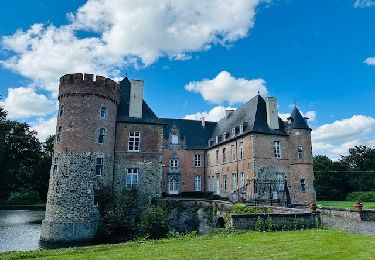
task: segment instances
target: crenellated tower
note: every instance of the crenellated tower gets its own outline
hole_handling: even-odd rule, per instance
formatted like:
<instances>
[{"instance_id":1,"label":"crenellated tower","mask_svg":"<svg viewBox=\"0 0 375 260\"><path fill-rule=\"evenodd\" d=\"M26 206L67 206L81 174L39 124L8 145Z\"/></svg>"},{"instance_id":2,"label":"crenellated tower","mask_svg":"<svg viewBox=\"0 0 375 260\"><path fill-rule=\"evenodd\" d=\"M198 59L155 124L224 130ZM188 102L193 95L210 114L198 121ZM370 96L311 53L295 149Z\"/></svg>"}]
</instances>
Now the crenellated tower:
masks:
<instances>
[{"instance_id":1,"label":"crenellated tower","mask_svg":"<svg viewBox=\"0 0 375 260\"><path fill-rule=\"evenodd\" d=\"M93 74L67 74L60 78L59 93L59 104L53 160L51 169L46 212L46 216L42 224L41 239L47 241L63 241L86 240L92 238L99 222L99 211L97 205L98 191L104 187L112 188L114 160L115 134L117 115L117 109L120 99L120 91L119 84L112 80L101 76L96 76L95 81Z\"/></svg>"}]
</instances>

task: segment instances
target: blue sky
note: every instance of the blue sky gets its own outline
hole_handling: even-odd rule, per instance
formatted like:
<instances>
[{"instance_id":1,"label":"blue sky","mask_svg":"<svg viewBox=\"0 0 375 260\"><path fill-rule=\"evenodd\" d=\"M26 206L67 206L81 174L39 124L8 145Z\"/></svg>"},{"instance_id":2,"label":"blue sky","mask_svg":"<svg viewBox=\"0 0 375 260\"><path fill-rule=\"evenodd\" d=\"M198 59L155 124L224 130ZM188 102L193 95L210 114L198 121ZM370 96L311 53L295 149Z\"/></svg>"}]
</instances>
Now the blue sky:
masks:
<instances>
[{"instance_id":1,"label":"blue sky","mask_svg":"<svg viewBox=\"0 0 375 260\"><path fill-rule=\"evenodd\" d=\"M228 1L154 1L152 5L147 1L98 0L82 1L31 1L23 0L16 3L9 1L2 3L3 14L0 18L1 51L0 55L1 65L0 70L2 103L9 112L11 118L28 122L39 132L42 139L55 130L56 97L59 77L65 73L84 72L104 75L120 80L127 72L130 78L144 79L145 83L145 98L159 117L198 118L203 115L212 120L217 120L224 112L224 107L237 107L260 90L263 95L272 95L278 98L280 116L285 117L295 100L299 108L311 118L309 122L313 129L314 154L327 154L333 159L345 153L348 147L360 144L375 146L375 25L375 2L370 0L275 0L259 1L255 0L231 1L231 6L227 6Z\"/></svg>"}]
</instances>

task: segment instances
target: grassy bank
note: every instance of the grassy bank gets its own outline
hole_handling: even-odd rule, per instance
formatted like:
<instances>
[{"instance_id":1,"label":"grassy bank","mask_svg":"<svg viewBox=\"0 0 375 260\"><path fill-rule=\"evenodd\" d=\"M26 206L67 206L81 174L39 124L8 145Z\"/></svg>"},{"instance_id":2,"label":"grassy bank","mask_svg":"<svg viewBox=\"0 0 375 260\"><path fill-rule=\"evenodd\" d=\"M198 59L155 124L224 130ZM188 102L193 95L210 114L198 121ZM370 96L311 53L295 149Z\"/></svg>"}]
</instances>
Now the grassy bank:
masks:
<instances>
[{"instance_id":1,"label":"grassy bank","mask_svg":"<svg viewBox=\"0 0 375 260\"><path fill-rule=\"evenodd\" d=\"M338 208L344 208L353 209L354 202L346 201L318 201L317 204L325 207ZM363 209L375 209L375 202L364 202L363 205Z\"/></svg>"},{"instance_id":2,"label":"grassy bank","mask_svg":"<svg viewBox=\"0 0 375 260\"><path fill-rule=\"evenodd\" d=\"M375 254L375 237L354 234L333 230L304 230L299 231L273 232L269 233L249 232L226 235L215 235L177 239L165 239L157 241L135 242L113 245L103 245L80 248L36 251L24 253L10 253L0 254L0 259L38 258L51 259L235 259L267 259L271 258L282 259L372 259Z\"/></svg>"}]
</instances>

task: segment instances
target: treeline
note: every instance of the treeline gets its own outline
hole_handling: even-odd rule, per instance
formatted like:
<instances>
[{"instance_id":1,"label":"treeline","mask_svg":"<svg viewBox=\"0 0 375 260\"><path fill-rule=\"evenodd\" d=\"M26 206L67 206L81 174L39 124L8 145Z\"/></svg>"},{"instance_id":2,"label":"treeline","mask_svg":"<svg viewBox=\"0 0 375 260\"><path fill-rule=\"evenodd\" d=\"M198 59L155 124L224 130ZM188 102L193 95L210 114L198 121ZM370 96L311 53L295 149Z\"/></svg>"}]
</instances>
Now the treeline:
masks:
<instances>
[{"instance_id":1,"label":"treeline","mask_svg":"<svg viewBox=\"0 0 375 260\"><path fill-rule=\"evenodd\" d=\"M352 200L358 192L368 192L365 194L375 194L375 148L363 146L356 146L353 148L349 148L349 156L341 156L341 159L337 161L333 161L326 156L314 156L315 189L316 187L317 200L346 200L349 194L357 191L347 199ZM373 193L369 193L369 191L374 191Z\"/></svg>"},{"instance_id":2,"label":"treeline","mask_svg":"<svg viewBox=\"0 0 375 260\"><path fill-rule=\"evenodd\" d=\"M19 204L27 204L45 202L48 188L49 172L51 165L51 157L53 153L53 137L48 137L45 143L41 143L36 136L36 132L31 130L28 124L15 121L7 120L7 112L0 106L0 203Z\"/></svg>"}]
</instances>

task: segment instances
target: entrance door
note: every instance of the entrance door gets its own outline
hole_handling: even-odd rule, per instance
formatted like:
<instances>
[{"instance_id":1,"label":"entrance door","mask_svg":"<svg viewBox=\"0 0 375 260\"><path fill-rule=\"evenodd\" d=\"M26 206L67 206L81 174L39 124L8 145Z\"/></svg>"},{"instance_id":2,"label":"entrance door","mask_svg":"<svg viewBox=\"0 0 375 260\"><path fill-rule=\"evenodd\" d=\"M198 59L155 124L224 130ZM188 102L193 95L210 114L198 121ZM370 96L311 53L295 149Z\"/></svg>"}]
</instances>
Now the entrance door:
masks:
<instances>
[{"instance_id":1,"label":"entrance door","mask_svg":"<svg viewBox=\"0 0 375 260\"><path fill-rule=\"evenodd\" d=\"M171 178L169 182L169 194L178 194L178 183L176 179L175 178Z\"/></svg>"},{"instance_id":2,"label":"entrance door","mask_svg":"<svg viewBox=\"0 0 375 260\"><path fill-rule=\"evenodd\" d=\"M219 195L220 195L220 174L216 174L216 194Z\"/></svg>"}]
</instances>

